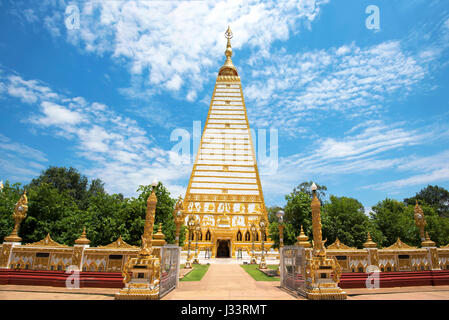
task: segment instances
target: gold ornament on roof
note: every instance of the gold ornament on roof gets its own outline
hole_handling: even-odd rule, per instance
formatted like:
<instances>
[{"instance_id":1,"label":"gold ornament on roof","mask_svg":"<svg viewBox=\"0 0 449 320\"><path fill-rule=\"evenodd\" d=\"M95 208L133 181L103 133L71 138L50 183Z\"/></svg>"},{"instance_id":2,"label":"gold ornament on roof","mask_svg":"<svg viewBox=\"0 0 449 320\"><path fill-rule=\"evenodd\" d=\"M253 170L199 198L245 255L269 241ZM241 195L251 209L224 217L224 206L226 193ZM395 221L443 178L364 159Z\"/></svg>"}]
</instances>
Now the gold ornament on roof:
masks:
<instances>
[{"instance_id":1,"label":"gold ornament on roof","mask_svg":"<svg viewBox=\"0 0 449 320\"><path fill-rule=\"evenodd\" d=\"M399 237L398 237L397 241L392 245L384 249L387 250L401 250L416 249L416 247L410 246L402 242Z\"/></svg>"},{"instance_id":2,"label":"gold ornament on roof","mask_svg":"<svg viewBox=\"0 0 449 320\"><path fill-rule=\"evenodd\" d=\"M342 249L351 250L356 249L351 247L350 247L344 244L340 241L338 237L337 237L334 243L328 246L327 249L341 250Z\"/></svg>"},{"instance_id":3,"label":"gold ornament on roof","mask_svg":"<svg viewBox=\"0 0 449 320\"><path fill-rule=\"evenodd\" d=\"M134 249L138 248L138 247L131 245L127 243L123 240L121 234L118 239L115 241L107 245L103 246L101 246L97 247L101 249L104 248L118 248L125 249L129 248L130 249Z\"/></svg>"},{"instance_id":4,"label":"gold ornament on roof","mask_svg":"<svg viewBox=\"0 0 449 320\"><path fill-rule=\"evenodd\" d=\"M427 231L425 237L425 241L423 241L421 245L423 246L421 247L433 247L437 244L435 242L431 240L429 235Z\"/></svg>"},{"instance_id":5,"label":"gold ornament on roof","mask_svg":"<svg viewBox=\"0 0 449 320\"><path fill-rule=\"evenodd\" d=\"M48 233L46 237L40 241L24 245L26 246L30 246L47 247L67 247L67 245L60 244L55 241L51 238L50 233Z\"/></svg>"},{"instance_id":6,"label":"gold ornament on roof","mask_svg":"<svg viewBox=\"0 0 449 320\"><path fill-rule=\"evenodd\" d=\"M367 241L362 245L366 248L376 248L377 246L377 244L376 243L372 241L371 236L369 231L367 235Z\"/></svg>"},{"instance_id":7,"label":"gold ornament on roof","mask_svg":"<svg viewBox=\"0 0 449 320\"><path fill-rule=\"evenodd\" d=\"M75 240L75 244L88 245L90 242L89 238L88 240L86 234L86 229L87 228L83 227L83 231L80 237L81 238L79 238Z\"/></svg>"}]
</instances>

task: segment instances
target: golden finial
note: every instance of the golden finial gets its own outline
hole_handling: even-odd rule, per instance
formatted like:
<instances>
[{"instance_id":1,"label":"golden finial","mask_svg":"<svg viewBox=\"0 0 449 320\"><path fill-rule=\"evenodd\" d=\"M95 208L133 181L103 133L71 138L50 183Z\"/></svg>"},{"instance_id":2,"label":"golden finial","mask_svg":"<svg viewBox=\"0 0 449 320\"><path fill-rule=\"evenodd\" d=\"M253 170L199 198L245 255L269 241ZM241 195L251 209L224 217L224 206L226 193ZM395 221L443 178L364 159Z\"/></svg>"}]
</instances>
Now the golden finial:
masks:
<instances>
[{"instance_id":1,"label":"golden finial","mask_svg":"<svg viewBox=\"0 0 449 320\"><path fill-rule=\"evenodd\" d=\"M373 242L369 231L367 235L367 241L362 245L366 248L373 248L377 247L377 244L374 242Z\"/></svg>"},{"instance_id":2,"label":"golden finial","mask_svg":"<svg viewBox=\"0 0 449 320\"><path fill-rule=\"evenodd\" d=\"M90 241L91 240L87 239L86 233L86 229L84 225L82 234L79 238L75 240L75 244L79 244L86 245L90 243Z\"/></svg>"},{"instance_id":3,"label":"golden finial","mask_svg":"<svg viewBox=\"0 0 449 320\"><path fill-rule=\"evenodd\" d=\"M232 55L232 48L230 40L233 36L233 34L230 28L230 26L228 26L228 28L226 32L225 33L225 37L227 40L227 46L225 52L226 60L224 64L221 68L219 72L219 75L232 76L237 76L238 74L236 69L231 59Z\"/></svg>"},{"instance_id":4,"label":"golden finial","mask_svg":"<svg viewBox=\"0 0 449 320\"><path fill-rule=\"evenodd\" d=\"M424 247L433 247L437 244L431 240L429 235L428 232L425 232L425 241L422 241L421 246Z\"/></svg>"},{"instance_id":5,"label":"golden finial","mask_svg":"<svg viewBox=\"0 0 449 320\"><path fill-rule=\"evenodd\" d=\"M305 234L303 230L303 226L301 225L300 235L297 238L297 245L307 248L311 247L311 245L309 241L307 240L309 239Z\"/></svg>"}]
</instances>

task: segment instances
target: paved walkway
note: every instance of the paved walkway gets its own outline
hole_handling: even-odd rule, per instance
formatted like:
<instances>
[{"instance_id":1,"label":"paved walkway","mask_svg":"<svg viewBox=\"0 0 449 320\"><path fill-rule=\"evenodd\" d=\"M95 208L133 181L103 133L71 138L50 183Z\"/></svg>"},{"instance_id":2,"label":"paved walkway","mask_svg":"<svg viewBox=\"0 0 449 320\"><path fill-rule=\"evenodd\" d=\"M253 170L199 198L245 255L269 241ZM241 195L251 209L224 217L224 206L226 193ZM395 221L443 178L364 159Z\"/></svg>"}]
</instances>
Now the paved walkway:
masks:
<instances>
[{"instance_id":1,"label":"paved walkway","mask_svg":"<svg viewBox=\"0 0 449 320\"><path fill-rule=\"evenodd\" d=\"M356 289L348 289L344 290L348 293L348 300L449 300L449 286L421 286L417 287L400 287L390 288L368 289L364 288Z\"/></svg>"},{"instance_id":2,"label":"paved walkway","mask_svg":"<svg viewBox=\"0 0 449 320\"><path fill-rule=\"evenodd\" d=\"M11 285L0 285L0 300L114 300L114 294L120 289L102 288L91 288L69 289L63 287L41 286Z\"/></svg>"},{"instance_id":3,"label":"paved walkway","mask_svg":"<svg viewBox=\"0 0 449 320\"><path fill-rule=\"evenodd\" d=\"M240 265L234 264L211 264L207 272L201 281L197 282L192 282L182 281L178 288L166 295L162 300L183 300L187 299L198 300L296 300L297 298L284 291L279 288L279 282L267 282L254 280Z\"/></svg>"}]
</instances>

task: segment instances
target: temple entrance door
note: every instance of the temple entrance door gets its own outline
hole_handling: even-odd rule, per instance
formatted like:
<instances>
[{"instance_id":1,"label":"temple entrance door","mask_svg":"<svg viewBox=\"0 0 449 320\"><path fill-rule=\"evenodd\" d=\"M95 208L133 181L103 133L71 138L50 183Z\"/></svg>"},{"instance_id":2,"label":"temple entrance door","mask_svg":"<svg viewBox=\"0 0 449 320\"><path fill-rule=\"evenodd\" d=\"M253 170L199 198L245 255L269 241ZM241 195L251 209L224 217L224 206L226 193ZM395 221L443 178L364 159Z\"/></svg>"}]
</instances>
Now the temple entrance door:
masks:
<instances>
[{"instance_id":1,"label":"temple entrance door","mask_svg":"<svg viewBox=\"0 0 449 320\"><path fill-rule=\"evenodd\" d=\"M216 257L219 258L229 258L230 256L230 240L218 240L217 243L217 252Z\"/></svg>"}]
</instances>

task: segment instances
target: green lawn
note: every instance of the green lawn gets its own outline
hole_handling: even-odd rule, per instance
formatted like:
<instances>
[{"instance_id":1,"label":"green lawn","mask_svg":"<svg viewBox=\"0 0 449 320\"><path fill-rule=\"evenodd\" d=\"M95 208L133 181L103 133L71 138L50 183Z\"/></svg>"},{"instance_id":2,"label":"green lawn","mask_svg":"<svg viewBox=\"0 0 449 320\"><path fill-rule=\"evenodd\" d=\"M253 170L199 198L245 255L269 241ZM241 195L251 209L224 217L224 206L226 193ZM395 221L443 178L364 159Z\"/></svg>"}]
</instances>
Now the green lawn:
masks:
<instances>
[{"instance_id":1,"label":"green lawn","mask_svg":"<svg viewBox=\"0 0 449 320\"><path fill-rule=\"evenodd\" d=\"M278 277L270 277L264 274L264 273L257 269L258 268L258 264L250 264L246 265L241 265L241 266L251 277L257 281L278 281L281 279ZM278 265L268 265L266 266L270 269L278 269Z\"/></svg>"},{"instance_id":2,"label":"green lawn","mask_svg":"<svg viewBox=\"0 0 449 320\"><path fill-rule=\"evenodd\" d=\"M194 264L193 265L193 270L191 271L180 280L181 281L200 281L203 277L207 271L210 265ZM181 268L184 268L184 266L182 263Z\"/></svg>"}]
</instances>

